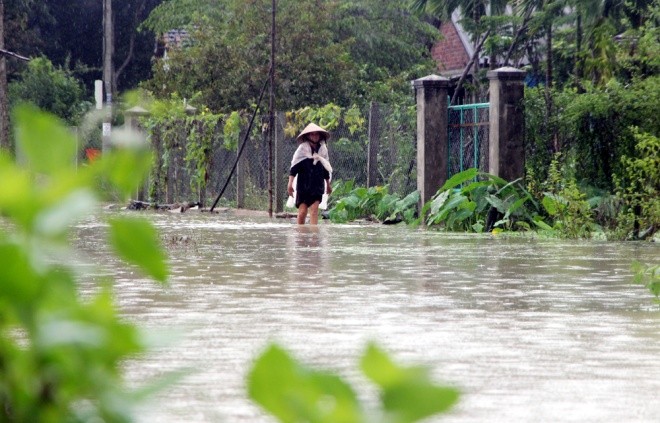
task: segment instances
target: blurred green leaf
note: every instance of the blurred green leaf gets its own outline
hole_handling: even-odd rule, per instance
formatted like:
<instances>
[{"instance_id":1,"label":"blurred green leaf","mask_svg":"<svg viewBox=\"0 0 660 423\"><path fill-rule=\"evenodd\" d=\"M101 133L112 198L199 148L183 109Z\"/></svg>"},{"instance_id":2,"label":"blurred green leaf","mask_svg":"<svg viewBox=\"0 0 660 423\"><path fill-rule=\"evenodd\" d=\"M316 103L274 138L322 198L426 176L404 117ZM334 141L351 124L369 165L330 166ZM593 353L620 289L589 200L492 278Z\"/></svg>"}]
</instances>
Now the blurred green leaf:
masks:
<instances>
[{"instance_id":1,"label":"blurred green leaf","mask_svg":"<svg viewBox=\"0 0 660 423\"><path fill-rule=\"evenodd\" d=\"M110 220L110 239L111 243L122 258L128 262L139 266L144 272L158 281L165 282L168 272L166 261L166 257L161 247L157 232L150 222L146 219L130 218L115 218Z\"/></svg>"},{"instance_id":2,"label":"blurred green leaf","mask_svg":"<svg viewBox=\"0 0 660 423\"><path fill-rule=\"evenodd\" d=\"M25 159L33 170L38 173L52 174L73 168L77 149L77 142L74 135L52 115L42 112L30 105L22 105L15 108L17 150L24 155Z\"/></svg>"},{"instance_id":3,"label":"blurred green leaf","mask_svg":"<svg viewBox=\"0 0 660 423\"><path fill-rule=\"evenodd\" d=\"M0 153L0 181L3 181L0 185L0 210L7 211L11 211L18 208L22 209L25 204L30 204L29 197L33 191L28 173L17 167L4 155Z\"/></svg>"},{"instance_id":4,"label":"blurred green leaf","mask_svg":"<svg viewBox=\"0 0 660 423\"><path fill-rule=\"evenodd\" d=\"M0 214L10 218L25 229L30 230L43 198L37 195L33 186L32 178L26 170L18 168L15 164L10 162L4 155L0 153L0 195Z\"/></svg>"},{"instance_id":5,"label":"blurred green leaf","mask_svg":"<svg viewBox=\"0 0 660 423\"><path fill-rule=\"evenodd\" d=\"M101 327L95 325L73 320L52 318L40 325L40 329L35 340L40 348L50 348L70 344L83 345L87 347L98 348L102 346L105 338L105 334Z\"/></svg>"},{"instance_id":6,"label":"blurred green leaf","mask_svg":"<svg viewBox=\"0 0 660 423\"><path fill-rule=\"evenodd\" d=\"M411 367L407 368L401 367L394 363L385 352L378 348L375 344L371 343L362 358L361 365L364 374L383 389L381 396L384 408L388 413L389 417L388 421L399 423L405 423L414 422L440 412L446 411L457 402L460 393L454 388L436 385L430 380L428 370L420 367Z\"/></svg>"},{"instance_id":7,"label":"blurred green leaf","mask_svg":"<svg viewBox=\"0 0 660 423\"><path fill-rule=\"evenodd\" d=\"M248 376L248 389L250 397L272 414L281 422L286 423L292 422L356 423L364 421L356 396L348 384L335 375L306 368L293 359L286 351L276 345L271 345L257 359Z\"/></svg>"},{"instance_id":8,"label":"blurred green leaf","mask_svg":"<svg viewBox=\"0 0 660 423\"><path fill-rule=\"evenodd\" d=\"M107 154L104 154L101 159L94 163L92 169L99 177L107 179L111 184L119 189L121 194L126 197L133 193L148 174L152 161L152 156L149 150L145 149L123 148L118 148Z\"/></svg>"},{"instance_id":9,"label":"blurred green leaf","mask_svg":"<svg viewBox=\"0 0 660 423\"><path fill-rule=\"evenodd\" d=\"M117 313L109 286L93 297L80 300L76 274L70 259L75 252L66 242L72 225L79 219L93 212L96 201L94 193L95 183L109 180L127 192L150 164L149 153L127 135L121 148L105 156L106 162L76 169L74 165L75 142L64 126L54 118L24 105L16 113L19 166L0 150L0 215L4 219L0 236L0 374L0 420L45 422L92 421L125 422L132 420L131 407L137 397L128 395L122 386L122 362L145 348L133 324L125 322ZM164 253L158 246L158 238L153 227L146 222L117 219L111 226L111 238L119 254L130 262L137 264L157 280L164 280L167 274Z\"/></svg>"},{"instance_id":10,"label":"blurred green leaf","mask_svg":"<svg viewBox=\"0 0 660 423\"><path fill-rule=\"evenodd\" d=\"M35 228L38 233L49 236L56 236L65 233L70 226L81 218L89 215L96 204L96 198L90 190L86 189L80 189L63 198L56 204L40 213L37 217L35 223Z\"/></svg>"},{"instance_id":11,"label":"blurred green leaf","mask_svg":"<svg viewBox=\"0 0 660 423\"><path fill-rule=\"evenodd\" d=\"M6 305L22 307L34 300L39 291L39 281L38 277L33 270L29 261L23 250L19 246L8 243L0 243L0 279L0 302L4 299L11 301Z\"/></svg>"}]
</instances>

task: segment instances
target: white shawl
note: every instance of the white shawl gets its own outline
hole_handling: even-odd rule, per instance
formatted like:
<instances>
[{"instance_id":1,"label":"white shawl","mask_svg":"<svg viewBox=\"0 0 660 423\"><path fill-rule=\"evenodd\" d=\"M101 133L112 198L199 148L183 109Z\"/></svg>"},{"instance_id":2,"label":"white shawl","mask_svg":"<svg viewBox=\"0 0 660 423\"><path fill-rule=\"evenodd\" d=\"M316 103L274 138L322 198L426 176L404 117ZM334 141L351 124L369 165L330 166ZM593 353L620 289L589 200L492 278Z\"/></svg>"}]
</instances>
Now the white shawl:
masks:
<instances>
[{"instance_id":1,"label":"white shawl","mask_svg":"<svg viewBox=\"0 0 660 423\"><path fill-rule=\"evenodd\" d=\"M313 164L316 165L320 161L324 168L332 175L332 168L329 159L328 150L324 141L322 143L319 149L318 153L312 153L311 145L307 142L302 142L298 147L293 156L291 163L291 169L297 164L302 161L309 158L313 159Z\"/></svg>"}]
</instances>

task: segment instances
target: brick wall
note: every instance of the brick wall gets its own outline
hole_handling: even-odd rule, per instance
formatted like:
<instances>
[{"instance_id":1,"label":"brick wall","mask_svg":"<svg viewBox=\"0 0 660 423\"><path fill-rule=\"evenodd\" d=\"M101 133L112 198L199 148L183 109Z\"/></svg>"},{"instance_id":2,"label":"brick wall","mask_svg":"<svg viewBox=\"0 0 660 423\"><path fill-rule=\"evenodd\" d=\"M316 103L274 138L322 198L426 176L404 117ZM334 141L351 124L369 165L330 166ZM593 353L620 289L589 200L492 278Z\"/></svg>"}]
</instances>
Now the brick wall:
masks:
<instances>
[{"instance_id":1,"label":"brick wall","mask_svg":"<svg viewBox=\"0 0 660 423\"><path fill-rule=\"evenodd\" d=\"M438 65L438 69L440 73L459 70L463 70L469 61L469 57L461 41L456 28L452 21L442 23L439 29L443 38L433 47L431 52Z\"/></svg>"}]
</instances>

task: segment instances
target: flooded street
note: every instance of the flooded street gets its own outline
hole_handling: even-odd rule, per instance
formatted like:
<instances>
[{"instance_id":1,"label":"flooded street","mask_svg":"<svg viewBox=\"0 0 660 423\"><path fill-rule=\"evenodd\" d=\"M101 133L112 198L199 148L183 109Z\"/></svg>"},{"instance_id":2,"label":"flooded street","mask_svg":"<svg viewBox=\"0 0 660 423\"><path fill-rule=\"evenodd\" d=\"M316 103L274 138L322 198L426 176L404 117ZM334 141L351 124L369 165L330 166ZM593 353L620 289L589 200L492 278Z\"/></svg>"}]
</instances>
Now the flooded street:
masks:
<instances>
[{"instance_id":1,"label":"flooded street","mask_svg":"<svg viewBox=\"0 0 660 423\"><path fill-rule=\"evenodd\" d=\"M80 224L76 231L83 261L97 263L84 269L83 292L94 292L102 274L116 278L115 292L122 314L161 342L158 348L125 366L132 386L177 369L189 369L189 375L161 393L140 412L140 422L275 422L247 399L244 379L254 358L271 340L279 343L305 363L340 373L355 389L367 404L374 405L375 391L358 370L358 362L368 340L374 340L403 365L423 364L431 368L435 381L458 387L463 394L453 411L427 421L462 422L657 422L660 415L660 310L645 287L632 284L631 261L658 264L660 245L647 243L578 242L540 239L510 239L485 235L448 234L413 229L403 226L322 224L317 227L299 227L281 219L240 218L191 212L183 214L147 214L160 230L169 255L172 273L168 287L162 287L138 274L108 253L102 224L94 220Z\"/></svg>"}]
</instances>

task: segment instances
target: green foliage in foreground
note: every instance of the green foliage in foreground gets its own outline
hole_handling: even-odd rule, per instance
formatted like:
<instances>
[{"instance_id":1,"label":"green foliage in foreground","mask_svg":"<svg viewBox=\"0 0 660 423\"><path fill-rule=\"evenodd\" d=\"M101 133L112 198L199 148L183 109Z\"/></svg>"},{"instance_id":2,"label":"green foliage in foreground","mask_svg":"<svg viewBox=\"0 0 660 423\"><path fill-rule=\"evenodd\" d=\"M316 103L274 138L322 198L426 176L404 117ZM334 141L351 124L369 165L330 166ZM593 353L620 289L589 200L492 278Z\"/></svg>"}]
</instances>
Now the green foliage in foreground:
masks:
<instances>
[{"instance_id":1,"label":"green foliage in foreground","mask_svg":"<svg viewBox=\"0 0 660 423\"><path fill-rule=\"evenodd\" d=\"M137 179L147 174L152 157L143 142L126 142L88 167L77 169L73 166L76 149L76 139L53 117L30 107L20 107L15 114L17 150L21 159L20 165L1 154L0 159L0 273L0 421L68 422L89 421L123 422L131 420L131 404L143 396L141 392L128 392L122 384L121 363L144 349L140 335L134 326L121 320L115 307L109 282L97 294L84 300L78 296L76 270L70 257L78 256L68 242L70 225L98 210L97 201L106 189L112 188L125 198L134 189ZM168 272L155 230L147 220L115 217L108 228L111 242L119 256L136 265L154 279L164 283Z\"/></svg>"},{"instance_id":2,"label":"green foliage in foreground","mask_svg":"<svg viewBox=\"0 0 660 423\"><path fill-rule=\"evenodd\" d=\"M393 362L386 353L373 344L369 344L361 359L360 367L364 375L377 385L380 390L381 409L368 413L361 405L354 391L349 384L334 374L309 368L300 363L278 345L270 345L257 359L248 376L248 388L250 397L281 422L332 423L336 422L353 423L372 421L394 423L411 423L448 410L457 402L460 393L455 388L440 386L432 382L427 369L418 367L402 367Z\"/></svg>"}]
</instances>

